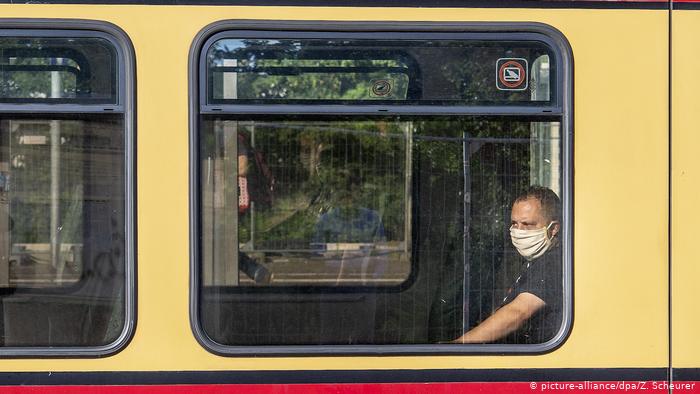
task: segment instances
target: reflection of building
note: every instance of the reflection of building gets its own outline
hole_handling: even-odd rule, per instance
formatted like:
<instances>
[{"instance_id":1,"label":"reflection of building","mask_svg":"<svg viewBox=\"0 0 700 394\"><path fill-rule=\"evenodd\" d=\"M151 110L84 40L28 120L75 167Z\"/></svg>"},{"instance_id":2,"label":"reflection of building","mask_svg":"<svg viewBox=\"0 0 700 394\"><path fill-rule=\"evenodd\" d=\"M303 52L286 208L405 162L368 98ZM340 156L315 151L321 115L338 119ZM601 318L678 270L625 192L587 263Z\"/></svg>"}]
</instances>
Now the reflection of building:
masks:
<instances>
[{"instance_id":1,"label":"reflection of building","mask_svg":"<svg viewBox=\"0 0 700 394\"><path fill-rule=\"evenodd\" d=\"M382 221L377 211L362 207L358 207L340 208L336 207L321 215L316 225L313 240L314 243L355 243L380 242L385 240L385 233Z\"/></svg>"},{"instance_id":2,"label":"reflection of building","mask_svg":"<svg viewBox=\"0 0 700 394\"><path fill-rule=\"evenodd\" d=\"M384 227L378 212L367 208L349 206L351 207L335 207L321 215L316 226L313 240L314 244L322 246L324 251L328 249L328 244L341 245L342 249L337 254L335 259L329 259L327 266L337 268L337 284L346 279L348 272L353 269L359 273L358 278L364 285L368 280L380 278L386 269L387 260L385 255L373 253L374 244L385 241Z\"/></svg>"},{"instance_id":3,"label":"reflection of building","mask_svg":"<svg viewBox=\"0 0 700 394\"><path fill-rule=\"evenodd\" d=\"M79 279L82 268L82 255L81 233L83 189L84 152L71 144L70 139L78 129L77 124L55 120L24 119L3 121L1 128L8 131L0 142L0 244L0 286L52 286L56 283L74 282ZM93 170L101 169L100 165L94 165Z\"/></svg>"},{"instance_id":4,"label":"reflection of building","mask_svg":"<svg viewBox=\"0 0 700 394\"><path fill-rule=\"evenodd\" d=\"M530 184L543 186L552 189L558 196L562 196L561 190L560 139L560 124L555 122L533 122L531 126ZM548 56L541 56L532 64L531 79L531 96L534 101L548 101L550 97L550 72Z\"/></svg>"}]
</instances>

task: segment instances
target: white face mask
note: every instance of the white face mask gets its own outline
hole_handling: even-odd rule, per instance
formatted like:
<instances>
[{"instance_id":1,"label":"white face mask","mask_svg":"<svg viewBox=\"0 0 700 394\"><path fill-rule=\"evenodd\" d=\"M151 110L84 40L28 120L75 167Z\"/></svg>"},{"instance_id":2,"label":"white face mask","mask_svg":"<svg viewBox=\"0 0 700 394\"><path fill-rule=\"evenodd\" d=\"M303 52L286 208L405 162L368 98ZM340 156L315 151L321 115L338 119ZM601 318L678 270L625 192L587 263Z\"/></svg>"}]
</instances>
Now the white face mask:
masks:
<instances>
[{"instance_id":1,"label":"white face mask","mask_svg":"<svg viewBox=\"0 0 700 394\"><path fill-rule=\"evenodd\" d=\"M511 239L513 244L517 250L526 260L531 261L543 255L552 245L552 238L547 237L550 228L555 222L551 222L548 226L540 229L530 230L521 230L511 227L510 230Z\"/></svg>"}]
</instances>

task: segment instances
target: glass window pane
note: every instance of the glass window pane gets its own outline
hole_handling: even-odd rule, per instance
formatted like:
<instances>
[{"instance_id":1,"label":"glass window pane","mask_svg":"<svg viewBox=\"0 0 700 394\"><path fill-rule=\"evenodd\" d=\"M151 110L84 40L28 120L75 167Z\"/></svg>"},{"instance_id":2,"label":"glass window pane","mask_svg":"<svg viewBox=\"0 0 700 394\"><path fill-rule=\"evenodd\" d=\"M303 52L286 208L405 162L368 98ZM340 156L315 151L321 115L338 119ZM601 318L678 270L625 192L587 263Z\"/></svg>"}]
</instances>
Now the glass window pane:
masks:
<instances>
[{"instance_id":1,"label":"glass window pane","mask_svg":"<svg viewBox=\"0 0 700 394\"><path fill-rule=\"evenodd\" d=\"M207 181L203 185L204 221L223 233L237 231L238 244L226 242L214 245L213 250L205 249L205 271L232 269L231 275L221 277L223 283L246 286L264 283L274 286L389 286L402 284L410 275L410 216L405 210L410 204L411 185L410 156L411 124L404 122L307 122L299 121L259 122L215 119L207 124L211 145L205 147L204 165ZM238 227L236 231L230 207L241 181L252 202L238 210ZM242 275L224 262L238 253L240 269L248 274ZM265 271L270 269L274 272L274 282Z\"/></svg>"},{"instance_id":2,"label":"glass window pane","mask_svg":"<svg viewBox=\"0 0 700 394\"><path fill-rule=\"evenodd\" d=\"M94 346L110 344L120 334L124 323L124 286L125 254L124 125L121 115L97 116L90 117L72 115L69 119L45 116L14 117L0 116L0 256L0 277L2 346Z\"/></svg>"},{"instance_id":3,"label":"glass window pane","mask_svg":"<svg viewBox=\"0 0 700 394\"><path fill-rule=\"evenodd\" d=\"M554 89L555 64L551 62L552 51L540 41L521 41L454 40L446 39L422 40L304 39L260 39L226 38L212 43L207 54L207 104L295 103L322 102L331 104L348 103L389 103L439 105L533 105L540 106L557 104Z\"/></svg>"},{"instance_id":4,"label":"glass window pane","mask_svg":"<svg viewBox=\"0 0 700 394\"><path fill-rule=\"evenodd\" d=\"M117 71L116 53L113 45L108 40L100 38L78 38L0 37L0 103L72 103L95 104L117 104Z\"/></svg>"},{"instance_id":5,"label":"glass window pane","mask_svg":"<svg viewBox=\"0 0 700 394\"><path fill-rule=\"evenodd\" d=\"M200 144L201 287L200 292L201 324L209 338L223 345L426 344L454 340L498 309L527 264L511 243L511 210L517 197L532 185L542 185L560 196L562 188L561 134L560 121L490 117L452 116L313 118L243 118L204 116ZM555 242L547 256L553 260L548 276L547 307L521 330L499 341L503 343L542 343L554 337L562 322L562 251ZM241 200L247 189L249 202Z\"/></svg>"}]
</instances>

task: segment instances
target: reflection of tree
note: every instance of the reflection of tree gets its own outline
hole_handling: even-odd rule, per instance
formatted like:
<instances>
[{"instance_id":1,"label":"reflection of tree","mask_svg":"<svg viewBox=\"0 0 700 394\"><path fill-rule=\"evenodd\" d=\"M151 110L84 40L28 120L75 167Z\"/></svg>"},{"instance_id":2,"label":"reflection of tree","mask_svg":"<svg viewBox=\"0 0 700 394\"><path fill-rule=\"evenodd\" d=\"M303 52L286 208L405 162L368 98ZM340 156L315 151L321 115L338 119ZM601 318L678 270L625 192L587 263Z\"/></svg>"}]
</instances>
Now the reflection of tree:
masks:
<instances>
[{"instance_id":1,"label":"reflection of tree","mask_svg":"<svg viewBox=\"0 0 700 394\"><path fill-rule=\"evenodd\" d=\"M255 127L256 148L264 152L276 179L275 204L268 210L261 210L256 217L256 231L267 229L267 233L256 233L256 242L294 240L308 244L311 240L314 226L320 215L349 198L352 205L374 210L380 213L389 237L403 238L404 220L405 156L406 142L398 124L394 124L383 135L378 132L375 121L357 122L283 122L272 124L258 123ZM279 223L279 216L288 216L284 223ZM278 225L273 228L269 225L274 222Z\"/></svg>"},{"instance_id":2,"label":"reflection of tree","mask_svg":"<svg viewBox=\"0 0 700 394\"><path fill-rule=\"evenodd\" d=\"M225 64L224 59L235 59L237 75L236 98L247 99L308 99L355 100L372 98L371 89L374 80L390 78L393 82L392 90L397 97L405 98L409 80L405 65L384 51L374 51L373 56L384 56L388 59L367 58L366 50L358 52L350 48L334 47L326 41L306 41L303 46L299 41L287 40L223 40L218 42L210 49L209 59L213 72ZM235 49L233 45L242 45ZM323 53L319 52L319 47L323 49Z\"/></svg>"},{"instance_id":3,"label":"reflection of tree","mask_svg":"<svg viewBox=\"0 0 700 394\"><path fill-rule=\"evenodd\" d=\"M52 94L52 70L56 71L61 82L61 88L57 97L75 97L77 90L77 76L72 72L80 72L80 68L76 62L69 58L66 52L56 48L46 48L42 39L28 40L6 39L0 41L0 90L0 98L50 98Z\"/></svg>"},{"instance_id":4,"label":"reflection of tree","mask_svg":"<svg viewBox=\"0 0 700 394\"><path fill-rule=\"evenodd\" d=\"M275 206L268 210L260 210L256 216L256 242L271 242L279 246L287 240L307 244L312 237L314 225L319 217L351 192L352 204L380 212L388 240L404 240L405 222L406 143L403 132L406 126L414 128L416 167L429 167L429 177L421 180L431 182L418 187L444 190L452 194L451 200L461 201L464 187L463 132L475 141L469 144L471 181L467 188L471 196L470 217L470 256L473 277L492 281L501 271L501 252L508 245L505 233L512 198L529 184L529 143L530 122L511 122L495 121L484 118L453 118L437 120L415 120L411 123L391 121L306 122L298 121L255 124L256 147L264 152L277 181ZM448 234L458 240L462 237L461 223L442 223L450 228ZM497 143L498 138L519 138L521 142ZM250 231L249 224L244 220L242 234ZM432 207L416 207L430 211ZM453 213L444 217L456 217Z\"/></svg>"},{"instance_id":5,"label":"reflection of tree","mask_svg":"<svg viewBox=\"0 0 700 394\"><path fill-rule=\"evenodd\" d=\"M83 201L105 201L114 197L109 194L109 186L117 176L112 167L116 156L121 153L119 146L119 133L115 133L112 122L59 121L58 126L61 130L61 157L59 201L61 216L61 239L63 243L81 243L83 238ZM9 150L12 165L10 181L11 213L14 227L12 233L12 243L49 243L50 233L50 194L51 174L50 161L46 159L49 155L50 147L49 143L29 144L27 137L44 137L49 140L49 124L52 120L32 120L24 119L11 121L7 123L11 130L2 131L7 133L9 145L2 148Z\"/></svg>"},{"instance_id":6,"label":"reflection of tree","mask_svg":"<svg viewBox=\"0 0 700 394\"><path fill-rule=\"evenodd\" d=\"M390 78L401 86L393 86L392 90L402 92L406 90L407 78L400 75L381 71L369 72L361 72L356 70L360 66L357 61L344 60L330 62L325 60L322 64L323 67L331 67L346 68L344 72L321 72L290 76L280 75L263 77L253 73L239 75L238 86L238 94L240 98L281 99L301 99L320 98L340 100L354 100L370 98L372 81L384 78ZM376 61L378 66L385 66L385 62ZM286 67L282 64L275 64L274 67Z\"/></svg>"},{"instance_id":7,"label":"reflection of tree","mask_svg":"<svg viewBox=\"0 0 700 394\"><path fill-rule=\"evenodd\" d=\"M449 50L442 50L438 55L435 48L417 48L413 54L419 58L423 57L428 58L440 57L441 61L438 73L429 74L425 76L426 84L437 85L439 89L433 88L435 94L455 100L462 100L467 103L480 103L484 105L492 105L499 102L511 103L532 101L530 89L519 91L504 91L496 88L496 75L495 70L497 59L505 57L526 59L531 66L540 57L545 56L546 62L549 63L549 52L544 46L531 43L518 44L510 43L505 49L502 43L495 44L477 43L470 45L456 46Z\"/></svg>"}]
</instances>

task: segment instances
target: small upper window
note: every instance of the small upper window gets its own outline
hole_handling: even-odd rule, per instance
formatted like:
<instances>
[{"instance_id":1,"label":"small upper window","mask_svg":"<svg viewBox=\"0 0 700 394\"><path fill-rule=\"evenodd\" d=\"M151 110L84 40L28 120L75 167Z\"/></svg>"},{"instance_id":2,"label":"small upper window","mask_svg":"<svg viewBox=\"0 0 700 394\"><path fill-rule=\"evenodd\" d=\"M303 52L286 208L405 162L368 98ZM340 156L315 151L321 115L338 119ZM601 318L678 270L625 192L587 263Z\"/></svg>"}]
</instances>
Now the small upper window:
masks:
<instances>
[{"instance_id":1,"label":"small upper window","mask_svg":"<svg viewBox=\"0 0 700 394\"><path fill-rule=\"evenodd\" d=\"M105 38L0 37L0 103L70 103L93 104L117 104L117 55L114 46Z\"/></svg>"},{"instance_id":2,"label":"small upper window","mask_svg":"<svg viewBox=\"0 0 700 394\"><path fill-rule=\"evenodd\" d=\"M525 103L550 104L556 96L552 90L556 85L549 82L555 77L550 67L551 49L539 42L498 42L482 40L467 41L457 40L413 40L283 39L257 39L223 38L212 43L206 55L207 83L206 104L303 103L314 102L369 104L380 102L409 104L450 105L521 105Z\"/></svg>"}]
</instances>

